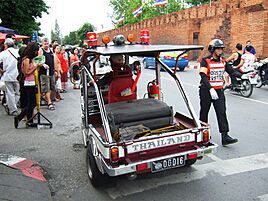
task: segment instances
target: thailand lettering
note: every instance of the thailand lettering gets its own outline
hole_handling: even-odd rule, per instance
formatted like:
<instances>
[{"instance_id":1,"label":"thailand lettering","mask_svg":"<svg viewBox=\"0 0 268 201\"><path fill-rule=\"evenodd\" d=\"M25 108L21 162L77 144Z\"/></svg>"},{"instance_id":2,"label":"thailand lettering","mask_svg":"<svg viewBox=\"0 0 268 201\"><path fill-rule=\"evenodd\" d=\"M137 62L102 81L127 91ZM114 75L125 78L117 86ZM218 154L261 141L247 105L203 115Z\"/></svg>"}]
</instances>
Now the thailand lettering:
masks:
<instances>
[{"instance_id":1,"label":"thailand lettering","mask_svg":"<svg viewBox=\"0 0 268 201\"><path fill-rule=\"evenodd\" d=\"M155 140L145 142L137 143L139 144L130 145L132 146L128 148L128 153L142 151L157 148L172 145L180 144L194 141L195 139L195 138L194 134L184 134L186 135L182 135L174 137L166 138Z\"/></svg>"}]
</instances>

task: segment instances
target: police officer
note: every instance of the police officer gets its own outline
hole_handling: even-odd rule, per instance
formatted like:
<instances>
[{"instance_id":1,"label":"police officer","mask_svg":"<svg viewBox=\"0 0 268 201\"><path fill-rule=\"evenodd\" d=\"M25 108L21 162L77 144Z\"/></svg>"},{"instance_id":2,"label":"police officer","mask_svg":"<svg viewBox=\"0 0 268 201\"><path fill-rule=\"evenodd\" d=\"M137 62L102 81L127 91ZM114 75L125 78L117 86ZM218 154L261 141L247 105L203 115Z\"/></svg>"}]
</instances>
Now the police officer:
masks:
<instances>
[{"instance_id":1,"label":"police officer","mask_svg":"<svg viewBox=\"0 0 268 201\"><path fill-rule=\"evenodd\" d=\"M212 102L216 113L220 133L222 136L222 145L226 145L235 143L239 140L233 138L228 135L229 130L228 119L227 121L225 98L223 90L223 86L224 82L223 75L225 71L231 75L234 71L221 56L223 52L224 44L222 40L218 39L214 39L209 43L208 50L211 54L211 55L202 59L200 65L200 74L201 78L199 96L200 94L200 120L207 123L208 121L208 113Z\"/></svg>"}]
</instances>

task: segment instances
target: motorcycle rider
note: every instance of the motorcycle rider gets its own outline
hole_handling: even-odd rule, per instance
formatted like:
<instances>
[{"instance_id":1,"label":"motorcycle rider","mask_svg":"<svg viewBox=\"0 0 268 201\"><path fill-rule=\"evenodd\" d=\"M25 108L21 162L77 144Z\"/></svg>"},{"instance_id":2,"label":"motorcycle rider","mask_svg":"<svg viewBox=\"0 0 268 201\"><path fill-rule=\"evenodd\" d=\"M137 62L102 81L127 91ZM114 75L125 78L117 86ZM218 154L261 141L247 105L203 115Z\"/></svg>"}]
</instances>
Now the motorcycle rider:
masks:
<instances>
[{"instance_id":1,"label":"motorcycle rider","mask_svg":"<svg viewBox=\"0 0 268 201\"><path fill-rule=\"evenodd\" d=\"M230 57L226 59L226 62L232 62L232 65L235 66L239 65L240 64L242 55L243 55L242 44L238 43L236 45L236 50ZM232 87L229 84L230 80L229 82L229 77L227 74L225 78L227 83L226 84L230 86L226 86L230 88ZM233 76L231 77L232 81L233 84L237 84L237 82L235 78L235 76ZM237 72L237 76L241 76L241 73Z\"/></svg>"},{"instance_id":2,"label":"motorcycle rider","mask_svg":"<svg viewBox=\"0 0 268 201\"><path fill-rule=\"evenodd\" d=\"M212 55L202 58L200 65L200 73L201 78L199 94L200 96L200 120L204 122L208 122L208 115L210 108L212 102L215 109L220 133L222 137L222 145L226 145L238 142L238 140L233 138L228 135L229 130L228 119L227 121L225 98L223 89L224 81L223 75L226 70L230 75L234 72L232 68L225 60L222 56L224 45L223 41L219 39L214 39L209 43L208 50Z\"/></svg>"},{"instance_id":3,"label":"motorcycle rider","mask_svg":"<svg viewBox=\"0 0 268 201\"><path fill-rule=\"evenodd\" d=\"M246 52L242 55L240 63L236 66L234 65L233 69L234 68L236 68L240 70L240 72L245 73L249 71L255 70L254 69L253 65L256 59L255 54L254 56L251 52L253 47L250 45L248 46L246 46L245 51Z\"/></svg>"},{"instance_id":4,"label":"motorcycle rider","mask_svg":"<svg viewBox=\"0 0 268 201\"><path fill-rule=\"evenodd\" d=\"M239 64L241 60L241 56L243 55L242 44L238 43L236 45L236 50L230 57L226 59L226 62L230 62L230 60L233 64L233 66L235 66L239 65Z\"/></svg>"},{"instance_id":5,"label":"motorcycle rider","mask_svg":"<svg viewBox=\"0 0 268 201\"><path fill-rule=\"evenodd\" d=\"M253 47L250 45L248 46L246 46L245 49L246 52L241 56L241 60L239 64L237 65L233 65L233 68L235 72L235 74L230 75L233 86L236 86L237 82L236 77L241 77L243 73L246 73L250 71L254 70L254 69L253 65L256 59L255 54L254 56L251 52Z\"/></svg>"}]
</instances>

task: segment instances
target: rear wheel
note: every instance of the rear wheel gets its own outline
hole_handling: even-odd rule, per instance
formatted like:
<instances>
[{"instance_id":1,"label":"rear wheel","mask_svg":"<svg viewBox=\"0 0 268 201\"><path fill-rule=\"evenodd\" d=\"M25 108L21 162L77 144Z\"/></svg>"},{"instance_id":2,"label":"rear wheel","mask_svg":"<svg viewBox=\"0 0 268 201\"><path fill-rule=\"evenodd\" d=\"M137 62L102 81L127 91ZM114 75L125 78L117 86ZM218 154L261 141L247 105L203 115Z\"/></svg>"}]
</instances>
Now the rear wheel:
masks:
<instances>
[{"instance_id":1,"label":"rear wheel","mask_svg":"<svg viewBox=\"0 0 268 201\"><path fill-rule=\"evenodd\" d=\"M195 162L196 164L197 159L188 159L190 160L186 160L185 165L185 166L189 167L193 165Z\"/></svg>"},{"instance_id":2,"label":"rear wheel","mask_svg":"<svg viewBox=\"0 0 268 201\"><path fill-rule=\"evenodd\" d=\"M257 82L256 86L257 88L261 88L263 84L261 78L259 74L255 75L257 76Z\"/></svg>"},{"instance_id":3,"label":"rear wheel","mask_svg":"<svg viewBox=\"0 0 268 201\"><path fill-rule=\"evenodd\" d=\"M243 80L242 83L242 88L240 92L240 94L244 97L249 97L251 96L253 91L253 87L250 82L249 80Z\"/></svg>"},{"instance_id":4,"label":"rear wheel","mask_svg":"<svg viewBox=\"0 0 268 201\"><path fill-rule=\"evenodd\" d=\"M86 160L87 170L88 176L92 185L95 187L99 187L107 183L108 182L109 176L105 174L102 174L99 170L94 156L93 155L92 149L90 144L89 143L87 147Z\"/></svg>"}]
</instances>

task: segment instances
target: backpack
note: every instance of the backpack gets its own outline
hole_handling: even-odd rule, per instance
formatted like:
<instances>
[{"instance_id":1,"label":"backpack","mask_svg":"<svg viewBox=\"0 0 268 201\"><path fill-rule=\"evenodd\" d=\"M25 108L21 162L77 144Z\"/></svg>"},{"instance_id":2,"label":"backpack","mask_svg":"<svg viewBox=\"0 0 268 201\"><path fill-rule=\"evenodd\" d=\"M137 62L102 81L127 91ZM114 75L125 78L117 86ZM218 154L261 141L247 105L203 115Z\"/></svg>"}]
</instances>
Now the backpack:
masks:
<instances>
[{"instance_id":1,"label":"backpack","mask_svg":"<svg viewBox=\"0 0 268 201\"><path fill-rule=\"evenodd\" d=\"M23 74L21 67L22 61L20 57L19 55L19 57L15 57L13 53L9 51L12 56L17 60L17 67L18 73L17 80L21 83L23 83L25 79L24 72Z\"/></svg>"},{"instance_id":2,"label":"backpack","mask_svg":"<svg viewBox=\"0 0 268 201\"><path fill-rule=\"evenodd\" d=\"M25 77L24 73L23 73L21 68L22 64L22 60L19 56L18 59L17 67L18 73L17 80L21 83L23 83L25 79Z\"/></svg>"}]
</instances>

